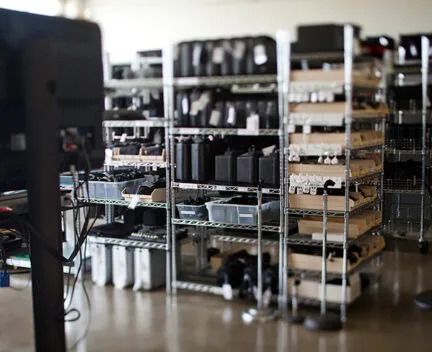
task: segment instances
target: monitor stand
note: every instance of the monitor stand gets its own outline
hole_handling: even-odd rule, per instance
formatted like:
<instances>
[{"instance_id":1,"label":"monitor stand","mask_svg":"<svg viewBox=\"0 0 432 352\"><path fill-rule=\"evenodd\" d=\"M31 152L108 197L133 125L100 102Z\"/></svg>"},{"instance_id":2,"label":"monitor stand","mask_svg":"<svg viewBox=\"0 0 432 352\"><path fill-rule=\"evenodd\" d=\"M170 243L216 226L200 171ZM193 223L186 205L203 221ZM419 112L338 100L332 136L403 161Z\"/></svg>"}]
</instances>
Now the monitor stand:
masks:
<instances>
[{"instance_id":1,"label":"monitor stand","mask_svg":"<svg viewBox=\"0 0 432 352\"><path fill-rule=\"evenodd\" d=\"M60 198L58 168L58 160L59 148L57 136L58 114L55 96L56 89L55 85L54 58L49 40L34 40L25 47L22 58L24 88L26 133L25 141L26 155L29 222L44 236L45 242L62 256L62 244L60 210ZM63 264L45 249L44 245L32 233L30 237L31 259L31 268L35 346L35 350L39 352L50 351L65 352L64 305Z\"/></svg>"}]
</instances>

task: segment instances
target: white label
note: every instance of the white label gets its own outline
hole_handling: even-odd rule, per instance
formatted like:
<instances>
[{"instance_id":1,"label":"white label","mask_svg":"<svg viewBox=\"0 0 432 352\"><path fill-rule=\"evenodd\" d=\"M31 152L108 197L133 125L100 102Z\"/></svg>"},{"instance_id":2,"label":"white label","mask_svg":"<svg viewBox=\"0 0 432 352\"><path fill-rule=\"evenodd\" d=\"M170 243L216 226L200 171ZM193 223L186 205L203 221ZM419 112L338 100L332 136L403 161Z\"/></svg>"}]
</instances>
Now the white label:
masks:
<instances>
[{"instance_id":1,"label":"white label","mask_svg":"<svg viewBox=\"0 0 432 352\"><path fill-rule=\"evenodd\" d=\"M128 134L124 133L121 135L120 142L123 143L126 141L127 135Z\"/></svg>"},{"instance_id":2,"label":"white label","mask_svg":"<svg viewBox=\"0 0 432 352\"><path fill-rule=\"evenodd\" d=\"M227 300L232 300L233 298L233 293L231 285L227 284L223 284L222 288L223 294L224 299Z\"/></svg>"},{"instance_id":3,"label":"white label","mask_svg":"<svg viewBox=\"0 0 432 352\"><path fill-rule=\"evenodd\" d=\"M236 123L236 112L234 107L232 106L230 106L228 112L228 114L227 123L231 125L235 125Z\"/></svg>"},{"instance_id":4,"label":"white label","mask_svg":"<svg viewBox=\"0 0 432 352\"><path fill-rule=\"evenodd\" d=\"M202 49L202 45L197 45L194 47L193 54L193 66L198 66L200 64L200 60Z\"/></svg>"},{"instance_id":5,"label":"white label","mask_svg":"<svg viewBox=\"0 0 432 352\"><path fill-rule=\"evenodd\" d=\"M293 124L289 124L288 127L288 133L294 133L295 131L295 125Z\"/></svg>"},{"instance_id":6,"label":"white label","mask_svg":"<svg viewBox=\"0 0 432 352\"><path fill-rule=\"evenodd\" d=\"M106 150L105 148L105 162L106 164L110 164L112 160L113 153L112 149L107 148Z\"/></svg>"},{"instance_id":7,"label":"white label","mask_svg":"<svg viewBox=\"0 0 432 352\"><path fill-rule=\"evenodd\" d=\"M198 115L198 113L200 110L200 100L198 100L193 102L192 102L190 111L190 115L194 116Z\"/></svg>"},{"instance_id":8,"label":"white label","mask_svg":"<svg viewBox=\"0 0 432 352\"><path fill-rule=\"evenodd\" d=\"M146 105L150 104L151 98L150 100L151 93L147 90L143 90L142 93L143 100L143 104Z\"/></svg>"},{"instance_id":9,"label":"white label","mask_svg":"<svg viewBox=\"0 0 432 352\"><path fill-rule=\"evenodd\" d=\"M315 187L311 187L310 190L310 194L312 195L316 195L317 193L317 188Z\"/></svg>"},{"instance_id":10,"label":"white label","mask_svg":"<svg viewBox=\"0 0 432 352\"><path fill-rule=\"evenodd\" d=\"M297 194L303 194L303 187L297 187Z\"/></svg>"},{"instance_id":11,"label":"white label","mask_svg":"<svg viewBox=\"0 0 432 352\"><path fill-rule=\"evenodd\" d=\"M246 121L246 129L254 134L259 134L259 115L255 114L249 116Z\"/></svg>"},{"instance_id":12,"label":"white label","mask_svg":"<svg viewBox=\"0 0 432 352\"><path fill-rule=\"evenodd\" d=\"M296 190L296 187L294 185L290 185L289 188L289 192L290 194L294 194Z\"/></svg>"},{"instance_id":13,"label":"white label","mask_svg":"<svg viewBox=\"0 0 432 352\"><path fill-rule=\"evenodd\" d=\"M243 41L239 41L235 43L234 51L233 52L233 56L237 59L241 59L244 55L244 53L246 49L246 45Z\"/></svg>"},{"instance_id":14,"label":"white label","mask_svg":"<svg viewBox=\"0 0 432 352\"><path fill-rule=\"evenodd\" d=\"M216 110L213 110L210 117L209 122L210 125L213 126L219 126L221 118L221 114L220 111Z\"/></svg>"},{"instance_id":15,"label":"white label","mask_svg":"<svg viewBox=\"0 0 432 352\"><path fill-rule=\"evenodd\" d=\"M311 132L311 126L309 125L304 125L303 128L303 134L310 134Z\"/></svg>"},{"instance_id":16,"label":"white label","mask_svg":"<svg viewBox=\"0 0 432 352\"><path fill-rule=\"evenodd\" d=\"M260 44L254 47L254 61L256 65L261 65L265 64L268 60L268 58L266 52L266 48L264 45Z\"/></svg>"},{"instance_id":17,"label":"white label","mask_svg":"<svg viewBox=\"0 0 432 352\"><path fill-rule=\"evenodd\" d=\"M239 214L239 217L244 218L253 218L253 214Z\"/></svg>"},{"instance_id":18,"label":"white label","mask_svg":"<svg viewBox=\"0 0 432 352\"><path fill-rule=\"evenodd\" d=\"M304 185L303 188L303 192L304 194L308 194L310 191L310 186L308 185Z\"/></svg>"},{"instance_id":19,"label":"white label","mask_svg":"<svg viewBox=\"0 0 432 352\"><path fill-rule=\"evenodd\" d=\"M213 49L213 55L212 59L213 63L217 64L221 64L222 63L224 59L224 55L225 53L223 47L217 47Z\"/></svg>"},{"instance_id":20,"label":"white label","mask_svg":"<svg viewBox=\"0 0 432 352\"><path fill-rule=\"evenodd\" d=\"M189 110L189 102L187 97L184 97L182 100L182 113L184 114L188 114Z\"/></svg>"},{"instance_id":21,"label":"white label","mask_svg":"<svg viewBox=\"0 0 432 352\"><path fill-rule=\"evenodd\" d=\"M182 214L185 215L194 215L197 213L194 211L188 211L184 210L179 212Z\"/></svg>"},{"instance_id":22,"label":"white label","mask_svg":"<svg viewBox=\"0 0 432 352\"><path fill-rule=\"evenodd\" d=\"M136 207L140 199L139 200L139 195L133 195L131 199L131 201L128 206L129 209L134 210Z\"/></svg>"}]
</instances>

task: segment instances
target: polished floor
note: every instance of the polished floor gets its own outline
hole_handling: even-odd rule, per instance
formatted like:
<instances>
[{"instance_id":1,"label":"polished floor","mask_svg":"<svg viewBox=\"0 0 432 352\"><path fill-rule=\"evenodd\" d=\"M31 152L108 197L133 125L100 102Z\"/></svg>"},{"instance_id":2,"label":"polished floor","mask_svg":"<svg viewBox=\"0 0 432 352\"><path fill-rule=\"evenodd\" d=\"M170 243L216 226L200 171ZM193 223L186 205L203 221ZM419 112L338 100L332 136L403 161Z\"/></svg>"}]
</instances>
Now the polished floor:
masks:
<instances>
[{"instance_id":1,"label":"polished floor","mask_svg":"<svg viewBox=\"0 0 432 352\"><path fill-rule=\"evenodd\" d=\"M384 253L381 283L373 287L348 309L349 320L345 331L334 333L317 333L306 331L302 326L292 326L280 321L264 324L245 325L241 319L241 313L247 306L238 302L225 302L220 297L182 292L174 299L168 300L163 291L148 293L93 286L88 283L91 297L91 323L87 338L81 340L73 350L82 351L147 351L151 352L168 351L172 352L217 351L255 351L259 352L280 351L358 352L389 351L393 352L404 351L432 351L432 312L421 311L412 304L413 294L428 288L432 289L432 255L422 256L417 253L404 253L395 249ZM34 350L31 308L31 289L20 290L0 289L0 351L30 351ZM68 346L72 345L83 335L88 319L88 312L81 290L76 294L76 305L82 309L83 316L79 323L67 323ZM13 286L26 285L26 277L13 278Z\"/></svg>"}]
</instances>

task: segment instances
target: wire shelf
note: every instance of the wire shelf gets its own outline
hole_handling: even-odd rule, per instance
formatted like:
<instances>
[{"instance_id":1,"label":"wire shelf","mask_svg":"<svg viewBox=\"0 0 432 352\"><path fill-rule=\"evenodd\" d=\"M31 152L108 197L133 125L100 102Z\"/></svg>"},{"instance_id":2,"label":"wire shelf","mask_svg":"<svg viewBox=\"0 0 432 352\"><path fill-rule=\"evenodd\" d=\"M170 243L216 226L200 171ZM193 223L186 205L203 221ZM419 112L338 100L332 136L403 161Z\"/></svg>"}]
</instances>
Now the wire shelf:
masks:
<instances>
[{"instance_id":1,"label":"wire shelf","mask_svg":"<svg viewBox=\"0 0 432 352\"><path fill-rule=\"evenodd\" d=\"M172 219L172 223L176 225L196 226L209 227L245 230L253 230L257 231L257 226L253 225L238 224L220 223L213 222L207 221L194 220L176 219ZM280 232L280 226L262 225L262 231L276 232Z\"/></svg>"},{"instance_id":2,"label":"wire shelf","mask_svg":"<svg viewBox=\"0 0 432 352\"><path fill-rule=\"evenodd\" d=\"M89 235L87 238L89 243L109 245L116 245L129 247L142 248L165 250L167 249L167 245L164 243L149 242L126 239L102 237Z\"/></svg>"},{"instance_id":3,"label":"wire shelf","mask_svg":"<svg viewBox=\"0 0 432 352\"><path fill-rule=\"evenodd\" d=\"M289 214L296 215L310 215L323 216L323 210L305 209L294 209L290 208L289 210ZM365 204L359 206L349 211L349 214L352 215L356 214L371 207L376 206L380 201L379 199L375 199ZM335 211L329 210L327 213L328 216L335 217L343 217L345 213L345 211Z\"/></svg>"},{"instance_id":4,"label":"wire shelf","mask_svg":"<svg viewBox=\"0 0 432 352\"><path fill-rule=\"evenodd\" d=\"M132 167L136 168L145 167L162 168L166 168L166 162L145 162L125 161L112 161L108 163L104 163L105 168L106 167Z\"/></svg>"},{"instance_id":5,"label":"wire shelf","mask_svg":"<svg viewBox=\"0 0 432 352\"><path fill-rule=\"evenodd\" d=\"M346 272L348 276L361 271L365 269L365 267L369 266L374 260L381 256L384 249L382 249L377 252L366 258L360 259L361 260ZM289 267L289 271L293 273L294 275L313 280L321 280L321 270L309 270L294 268ZM340 272L327 272L327 279L330 280L335 279L342 278L343 274ZM342 270L342 265L341 268Z\"/></svg>"},{"instance_id":6,"label":"wire shelf","mask_svg":"<svg viewBox=\"0 0 432 352\"><path fill-rule=\"evenodd\" d=\"M277 76L273 74L269 75L250 75L228 76L219 76L197 77L183 77L174 79L174 86L181 87L194 87L198 86L215 87L221 86L242 85L262 84L277 83Z\"/></svg>"},{"instance_id":7,"label":"wire shelf","mask_svg":"<svg viewBox=\"0 0 432 352\"><path fill-rule=\"evenodd\" d=\"M109 120L103 121L103 127L106 128L134 128L155 127L164 127L166 122L167 122L165 119L161 118L160 119L142 120Z\"/></svg>"},{"instance_id":8,"label":"wire shelf","mask_svg":"<svg viewBox=\"0 0 432 352\"><path fill-rule=\"evenodd\" d=\"M313 240L311 235L296 234L288 236L287 241L288 245L294 245L315 246L322 246L322 240ZM357 243L361 239L367 236L374 235L381 232L381 224L380 224L367 231L359 236L355 238L350 238L347 243L349 247ZM343 248L343 234L341 234L341 241L331 241L327 240L327 246L334 248Z\"/></svg>"},{"instance_id":9,"label":"wire shelf","mask_svg":"<svg viewBox=\"0 0 432 352\"><path fill-rule=\"evenodd\" d=\"M204 293L208 293L221 296L223 295L223 291L221 287L215 285L211 285L205 284L186 281L173 281L173 286L179 289L187 290L191 291Z\"/></svg>"},{"instance_id":10,"label":"wire shelf","mask_svg":"<svg viewBox=\"0 0 432 352\"><path fill-rule=\"evenodd\" d=\"M383 143L379 143L377 144L365 145L351 148L351 151L355 151L370 150L374 150L381 149L385 146L384 145Z\"/></svg>"},{"instance_id":11,"label":"wire shelf","mask_svg":"<svg viewBox=\"0 0 432 352\"><path fill-rule=\"evenodd\" d=\"M257 193L257 187L228 186L209 184L181 183L176 182L172 183L172 188L184 189L195 190L218 191L240 192L247 193ZM274 188L263 188L262 190L263 194L271 194L280 195L280 189Z\"/></svg>"},{"instance_id":12,"label":"wire shelf","mask_svg":"<svg viewBox=\"0 0 432 352\"><path fill-rule=\"evenodd\" d=\"M351 177L350 179L350 183L351 185L356 184L363 184L370 183L374 182L381 177L383 172L380 170L381 171L376 171L363 175L355 177Z\"/></svg>"},{"instance_id":13,"label":"wire shelf","mask_svg":"<svg viewBox=\"0 0 432 352\"><path fill-rule=\"evenodd\" d=\"M405 179L407 180L397 179L384 179L384 193L392 193L419 194L423 193L422 189L421 180Z\"/></svg>"},{"instance_id":14,"label":"wire shelf","mask_svg":"<svg viewBox=\"0 0 432 352\"><path fill-rule=\"evenodd\" d=\"M174 128L169 131L173 135L227 135L250 136L279 136L279 129L269 129L249 130L245 128L243 129L218 128L217 128Z\"/></svg>"},{"instance_id":15,"label":"wire shelf","mask_svg":"<svg viewBox=\"0 0 432 352\"><path fill-rule=\"evenodd\" d=\"M257 238L249 237L235 236L227 235L215 234L211 234L211 239L212 239L223 242L236 243L247 244L251 244L253 245L258 243ZM279 243L278 239L263 239L262 241L262 245L265 246L277 246L280 244Z\"/></svg>"},{"instance_id":16,"label":"wire shelf","mask_svg":"<svg viewBox=\"0 0 432 352\"><path fill-rule=\"evenodd\" d=\"M84 198L80 198L79 201L83 203L97 204L106 205L125 206L129 206L130 202L131 201L121 200L104 199ZM146 207L157 208L161 208L165 209L166 207L166 203L160 202L138 202L135 207Z\"/></svg>"},{"instance_id":17,"label":"wire shelf","mask_svg":"<svg viewBox=\"0 0 432 352\"><path fill-rule=\"evenodd\" d=\"M113 79L105 82L104 84L105 90L112 90L129 90L138 89L159 88L163 88L163 82L162 78L135 78L133 79Z\"/></svg>"},{"instance_id":18,"label":"wire shelf","mask_svg":"<svg viewBox=\"0 0 432 352\"><path fill-rule=\"evenodd\" d=\"M393 139L389 139L386 143L385 151L389 154L402 154L417 155L421 155L426 152L426 148L423 148L422 144L419 140L415 139L401 139L403 140L397 139L398 140Z\"/></svg>"}]
</instances>

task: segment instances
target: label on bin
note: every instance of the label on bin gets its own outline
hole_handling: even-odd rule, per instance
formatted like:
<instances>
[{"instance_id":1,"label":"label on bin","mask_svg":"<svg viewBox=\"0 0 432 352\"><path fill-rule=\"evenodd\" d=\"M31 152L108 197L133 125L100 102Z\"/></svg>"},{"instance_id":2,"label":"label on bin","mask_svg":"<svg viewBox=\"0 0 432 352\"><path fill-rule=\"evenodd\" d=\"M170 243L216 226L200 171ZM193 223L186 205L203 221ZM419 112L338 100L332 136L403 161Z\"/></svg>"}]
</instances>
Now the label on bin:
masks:
<instances>
[{"instance_id":1,"label":"label on bin","mask_svg":"<svg viewBox=\"0 0 432 352\"><path fill-rule=\"evenodd\" d=\"M246 218L252 218L253 216L253 214L239 214L239 217Z\"/></svg>"},{"instance_id":2,"label":"label on bin","mask_svg":"<svg viewBox=\"0 0 432 352\"><path fill-rule=\"evenodd\" d=\"M134 210L136 207L139 201L139 195L133 195L131 199L131 201L128 206L129 209Z\"/></svg>"},{"instance_id":3,"label":"label on bin","mask_svg":"<svg viewBox=\"0 0 432 352\"><path fill-rule=\"evenodd\" d=\"M126 141L127 135L128 134L124 133L121 135L120 142L123 143Z\"/></svg>"},{"instance_id":4,"label":"label on bin","mask_svg":"<svg viewBox=\"0 0 432 352\"><path fill-rule=\"evenodd\" d=\"M196 213L195 211L191 211L184 210L180 211L181 214L188 215L195 215Z\"/></svg>"}]
</instances>

